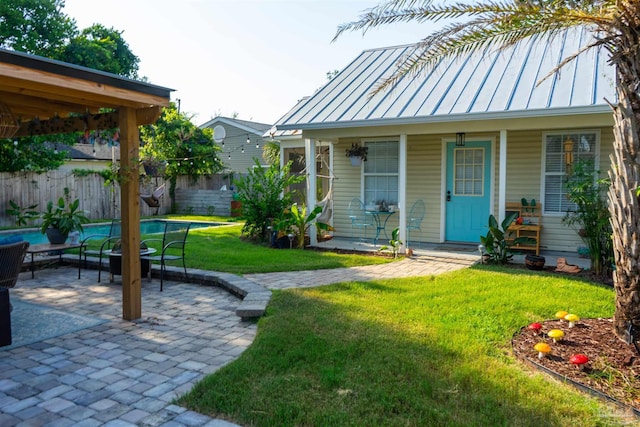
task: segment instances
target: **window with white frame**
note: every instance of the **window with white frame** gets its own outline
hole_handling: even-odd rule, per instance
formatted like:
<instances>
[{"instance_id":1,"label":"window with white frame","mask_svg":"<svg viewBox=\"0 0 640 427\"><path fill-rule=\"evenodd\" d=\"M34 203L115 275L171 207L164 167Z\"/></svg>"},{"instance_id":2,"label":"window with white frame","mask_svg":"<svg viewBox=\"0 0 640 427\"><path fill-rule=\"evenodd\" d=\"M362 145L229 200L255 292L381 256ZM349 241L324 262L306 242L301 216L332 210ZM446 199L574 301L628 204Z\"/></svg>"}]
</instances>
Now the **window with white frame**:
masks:
<instances>
[{"instance_id":1,"label":"window with white frame","mask_svg":"<svg viewBox=\"0 0 640 427\"><path fill-rule=\"evenodd\" d=\"M573 166L578 162L586 162L595 168L596 160L597 146L599 142L599 133L595 131L583 131L581 132L570 132L548 133L543 136L543 140L545 156L544 171L544 194L545 198L544 209L545 213L564 213L576 207L568 200L567 195L566 182Z\"/></svg>"},{"instance_id":2,"label":"window with white frame","mask_svg":"<svg viewBox=\"0 0 640 427\"><path fill-rule=\"evenodd\" d=\"M364 164L364 204L380 204L383 200L386 205L397 204L398 200L399 145L398 141L373 141L364 143L368 149L367 160Z\"/></svg>"}]
</instances>

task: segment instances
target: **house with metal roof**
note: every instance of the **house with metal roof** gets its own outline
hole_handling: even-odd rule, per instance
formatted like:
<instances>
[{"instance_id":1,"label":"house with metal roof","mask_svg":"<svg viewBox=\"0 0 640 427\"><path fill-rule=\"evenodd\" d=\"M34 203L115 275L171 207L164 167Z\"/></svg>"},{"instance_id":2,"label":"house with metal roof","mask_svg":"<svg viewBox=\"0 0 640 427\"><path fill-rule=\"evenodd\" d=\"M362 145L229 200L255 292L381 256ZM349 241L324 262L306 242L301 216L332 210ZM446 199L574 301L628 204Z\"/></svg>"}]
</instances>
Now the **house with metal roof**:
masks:
<instances>
[{"instance_id":1,"label":"house with metal roof","mask_svg":"<svg viewBox=\"0 0 640 427\"><path fill-rule=\"evenodd\" d=\"M224 164L226 172L246 173L248 169L255 167L254 159L257 158L262 166L268 166L262 156L262 151L266 138L262 135L270 129L273 125L256 122L218 116L201 125L200 128L210 128L214 130L214 141L220 148L219 157Z\"/></svg>"},{"instance_id":2,"label":"house with metal roof","mask_svg":"<svg viewBox=\"0 0 640 427\"><path fill-rule=\"evenodd\" d=\"M542 249L572 251L582 244L577 232L561 222L567 210L572 208L567 198L564 183L576 161L593 161L596 170L608 170L613 138L613 117L607 102L616 103L614 70L607 64L607 52L593 50L583 54L556 73L551 73L566 57L577 52L588 40L590 32L572 29L553 39L535 36L504 51L489 50L443 61L419 74L405 76L387 90L374 93L376 86L393 73L399 62L416 52L416 45L400 46L366 50L317 92L283 116L276 125L278 131L301 131L306 151L313 153L317 144L331 143L333 154L331 168L333 175L333 224L337 237L354 235L349 206L354 197L373 209L394 204L396 212L388 217L387 231L399 226L401 240L405 241L412 208L417 201L425 202L426 214L418 229L411 230L411 242L456 242L479 243L481 235L486 234L489 214L503 219L511 203L534 203L541 214L539 244ZM352 167L344 152L354 144L368 148L367 161ZM307 168L309 195L315 195L314 168ZM310 196L308 204L316 203Z\"/></svg>"}]
</instances>

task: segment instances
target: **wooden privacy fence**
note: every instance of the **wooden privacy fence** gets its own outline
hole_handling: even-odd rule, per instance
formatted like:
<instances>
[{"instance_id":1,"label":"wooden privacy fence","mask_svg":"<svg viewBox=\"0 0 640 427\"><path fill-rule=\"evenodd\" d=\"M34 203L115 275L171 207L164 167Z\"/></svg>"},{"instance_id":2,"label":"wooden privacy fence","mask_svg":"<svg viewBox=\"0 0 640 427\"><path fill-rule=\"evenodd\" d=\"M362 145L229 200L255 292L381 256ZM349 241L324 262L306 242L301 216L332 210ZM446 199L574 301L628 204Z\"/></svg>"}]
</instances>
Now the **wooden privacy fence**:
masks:
<instances>
[{"instance_id":1,"label":"wooden privacy fence","mask_svg":"<svg viewBox=\"0 0 640 427\"><path fill-rule=\"evenodd\" d=\"M79 199L81 208L91 220L120 218L120 186L116 184L105 185L105 179L98 174L92 173L85 176L75 176L71 171L58 170L40 174L34 173L0 173L0 227L11 227L15 225L15 217L9 215L5 212L10 206L9 201L12 200L21 207L36 205L35 211L44 212L49 201L56 203L59 197L64 197L64 189L68 187L70 200ZM232 192L220 190L225 185L229 188L229 179L224 175L216 175L209 177L202 177L195 182L189 177L179 177L176 182L176 212L183 213L229 215ZM141 179L140 194L149 194L166 181L162 178ZM171 201L169 191L170 184L167 180L165 192L161 198L161 205L158 213L162 215L171 212ZM155 208L148 207L144 202L140 201L141 216L149 216L155 212ZM37 219L28 225L38 225L41 221Z\"/></svg>"}]
</instances>

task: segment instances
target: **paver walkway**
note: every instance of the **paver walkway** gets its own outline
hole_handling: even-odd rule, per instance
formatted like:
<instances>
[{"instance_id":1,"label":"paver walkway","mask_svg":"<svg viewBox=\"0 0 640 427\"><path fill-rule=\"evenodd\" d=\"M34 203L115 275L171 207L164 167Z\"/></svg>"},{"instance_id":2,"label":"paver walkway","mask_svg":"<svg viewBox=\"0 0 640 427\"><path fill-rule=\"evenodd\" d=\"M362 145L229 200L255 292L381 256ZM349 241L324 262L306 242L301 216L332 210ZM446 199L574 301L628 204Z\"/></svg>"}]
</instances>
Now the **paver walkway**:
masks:
<instances>
[{"instance_id":1,"label":"paver walkway","mask_svg":"<svg viewBox=\"0 0 640 427\"><path fill-rule=\"evenodd\" d=\"M368 281L376 279L435 275L468 267L478 260L478 256L460 255L451 256L443 253L438 255L423 254L392 263L377 265L348 268L342 268L327 270L313 270L293 272L287 272L256 274L248 274L243 276L270 289L280 289L310 287L348 281Z\"/></svg>"},{"instance_id":2,"label":"paver walkway","mask_svg":"<svg viewBox=\"0 0 640 427\"><path fill-rule=\"evenodd\" d=\"M159 292L159 283L142 280L143 319L131 322L121 319L121 283L96 283L97 272L86 272L79 281L74 267L37 271L35 280L30 279L30 273L23 273L16 288L11 290L11 297L77 314L98 317L107 321L103 324L14 349L0 349L0 426L205 426L228 427L234 424L208 417L172 404L173 399L192 388L195 382L235 359L252 343L256 333L256 323L242 320L234 313L242 301L218 287L165 281L164 293ZM247 275L251 280L271 289L314 286L344 281L440 274L471 265L478 257L423 254L397 263L344 269Z\"/></svg>"}]
</instances>

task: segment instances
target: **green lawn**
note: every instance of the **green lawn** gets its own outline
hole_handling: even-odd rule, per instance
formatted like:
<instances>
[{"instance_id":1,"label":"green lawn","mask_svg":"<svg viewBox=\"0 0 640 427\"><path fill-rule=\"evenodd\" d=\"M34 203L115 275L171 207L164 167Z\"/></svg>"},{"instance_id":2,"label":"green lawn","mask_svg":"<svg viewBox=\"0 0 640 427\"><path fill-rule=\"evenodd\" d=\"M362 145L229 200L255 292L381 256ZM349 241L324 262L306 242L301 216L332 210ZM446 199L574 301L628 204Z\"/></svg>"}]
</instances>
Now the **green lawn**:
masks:
<instances>
[{"instance_id":1,"label":"green lawn","mask_svg":"<svg viewBox=\"0 0 640 427\"><path fill-rule=\"evenodd\" d=\"M186 249L186 262L187 268L193 268L238 274L323 269L387 263L394 261L388 258L368 255L340 254L310 250L283 250L270 248L266 245L260 245L248 242L240 239L242 224L237 225L198 229L192 229L189 233ZM187 219L193 221L225 221L229 218L220 217L192 216L176 216L169 216L167 219ZM141 239L152 237L147 235Z\"/></svg>"},{"instance_id":2,"label":"green lawn","mask_svg":"<svg viewBox=\"0 0 640 427\"><path fill-rule=\"evenodd\" d=\"M241 233L242 223L236 225L190 229L185 250L187 269L192 268L239 274L338 268L388 263L395 261L387 257L351 254L338 254L324 251L306 250L273 249L266 244L256 244L241 239ZM166 219L200 221L227 222L230 218L211 216L195 216L171 215L164 217L152 217L156 219ZM88 240L88 248L93 249L99 249L102 239ZM161 251L161 242L153 241L147 245ZM157 234L141 236L141 240L152 238L157 239L162 237ZM181 261L169 261L169 265L181 265ZM174 250L168 253L179 253Z\"/></svg>"},{"instance_id":3,"label":"green lawn","mask_svg":"<svg viewBox=\"0 0 640 427\"><path fill-rule=\"evenodd\" d=\"M613 290L584 282L542 273L480 266L439 276L338 284L317 288L276 291L264 317L259 320L259 331L254 343L240 358L199 383L191 392L180 399L179 403L200 412L232 420L242 425L273 426L604 426L621 424L601 402L524 367L510 354L510 340L515 331L532 321L552 318L556 311L567 307L584 318L613 316Z\"/></svg>"}]
</instances>

